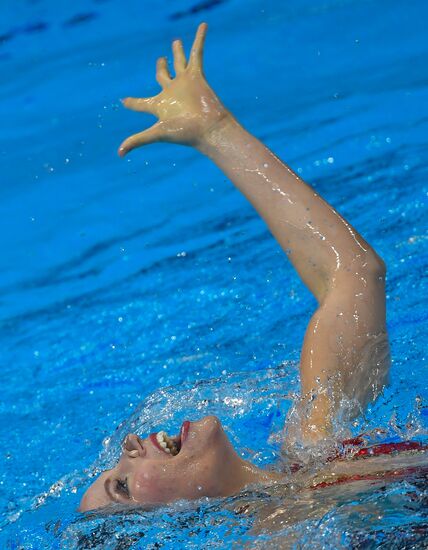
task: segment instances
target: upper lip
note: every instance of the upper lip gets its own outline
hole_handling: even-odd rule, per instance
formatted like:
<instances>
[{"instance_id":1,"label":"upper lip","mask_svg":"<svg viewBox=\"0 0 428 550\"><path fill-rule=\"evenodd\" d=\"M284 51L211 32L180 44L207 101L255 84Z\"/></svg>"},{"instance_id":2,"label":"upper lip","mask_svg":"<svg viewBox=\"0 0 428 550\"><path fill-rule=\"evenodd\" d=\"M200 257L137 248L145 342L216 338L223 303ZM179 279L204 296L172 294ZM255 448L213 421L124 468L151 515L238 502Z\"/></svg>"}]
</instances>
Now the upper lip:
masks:
<instances>
[{"instance_id":1,"label":"upper lip","mask_svg":"<svg viewBox=\"0 0 428 550\"><path fill-rule=\"evenodd\" d=\"M163 451L166 455L167 454L165 450L165 449L162 448L157 439L157 432L150 434L149 439L154 446L159 450Z\"/></svg>"}]
</instances>

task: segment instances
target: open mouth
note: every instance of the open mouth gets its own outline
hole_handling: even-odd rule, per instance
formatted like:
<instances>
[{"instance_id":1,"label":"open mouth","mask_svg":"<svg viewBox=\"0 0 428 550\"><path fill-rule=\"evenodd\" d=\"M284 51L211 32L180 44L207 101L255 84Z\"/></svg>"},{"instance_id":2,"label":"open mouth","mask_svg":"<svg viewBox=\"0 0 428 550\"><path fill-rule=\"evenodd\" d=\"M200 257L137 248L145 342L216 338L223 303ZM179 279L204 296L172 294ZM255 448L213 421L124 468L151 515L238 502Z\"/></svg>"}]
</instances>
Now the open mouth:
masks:
<instances>
[{"instance_id":1,"label":"open mouth","mask_svg":"<svg viewBox=\"0 0 428 550\"><path fill-rule=\"evenodd\" d=\"M188 434L190 425L190 421L185 421L182 425L179 434L175 436L170 436L164 431L160 431L156 433L151 434L150 437L151 442L159 449L167 454L174 456L178 455L182 449Z\"/></svg>"}]
</instances>

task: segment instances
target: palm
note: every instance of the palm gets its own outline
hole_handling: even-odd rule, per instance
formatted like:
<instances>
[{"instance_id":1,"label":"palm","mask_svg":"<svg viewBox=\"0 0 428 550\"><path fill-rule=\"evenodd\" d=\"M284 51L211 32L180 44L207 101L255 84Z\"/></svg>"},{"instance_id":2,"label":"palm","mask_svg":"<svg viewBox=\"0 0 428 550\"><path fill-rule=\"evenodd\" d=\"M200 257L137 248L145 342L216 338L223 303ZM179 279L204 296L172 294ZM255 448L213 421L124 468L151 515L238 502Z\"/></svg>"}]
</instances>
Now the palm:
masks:
<instances>
[{"instance_id":1,"label":"palm","mask_svg":"<svg viewBox=\"0 0 428 550\"><path fill-rule=\"evenodd\" d=\"M203 46L207 28L206 24L201 24L198 29L187 64L181 41L177 40L173 44L175 78L172 78L168 70L166 58L160 58L157 63L156 78L163 90L157 95L149 98L126 98L123 102L126 107L138 111L148 112L157 116L159 120L151 128L127 138L120 146L118 153L122 156L134 148L157 141L167 141L191 145L195 145L204 133L226 114L226 110L204 78L202 66Z\"/></svg>"}]
</instances>

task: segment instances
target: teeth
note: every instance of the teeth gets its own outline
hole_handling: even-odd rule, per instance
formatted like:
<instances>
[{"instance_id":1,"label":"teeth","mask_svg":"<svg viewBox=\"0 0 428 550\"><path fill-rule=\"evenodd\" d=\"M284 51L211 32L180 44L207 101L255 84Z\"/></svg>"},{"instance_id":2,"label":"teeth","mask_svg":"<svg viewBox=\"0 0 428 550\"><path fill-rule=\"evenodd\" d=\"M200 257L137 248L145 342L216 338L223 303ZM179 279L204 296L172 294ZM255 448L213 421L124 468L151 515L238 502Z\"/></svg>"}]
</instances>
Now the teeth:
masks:
<instances>
[{"instance_id":1,"label":"teeth","mask_svg":"<svg viewBox=\"0 0 428 550\"><path fill-rule=\"evenodd\" d=\"M179 450L178 452L177 446L174 440L164 431L159 431L161 432L158 432L156 437L159 444L165 451L166 453L171 454L174 456L178 454Z\"/></svg>"}]
</instances>

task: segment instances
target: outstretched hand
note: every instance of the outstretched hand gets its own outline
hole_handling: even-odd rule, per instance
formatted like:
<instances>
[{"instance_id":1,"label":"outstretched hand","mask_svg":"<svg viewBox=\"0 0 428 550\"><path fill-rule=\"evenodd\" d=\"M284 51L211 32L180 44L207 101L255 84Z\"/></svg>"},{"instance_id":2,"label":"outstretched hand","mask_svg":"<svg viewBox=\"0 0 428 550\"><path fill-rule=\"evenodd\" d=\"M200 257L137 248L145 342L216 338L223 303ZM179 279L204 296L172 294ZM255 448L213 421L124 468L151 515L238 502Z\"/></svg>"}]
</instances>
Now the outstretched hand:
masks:
<instances>
[{"instance_id":1,"label":"outstretched hand","mask_svg":"<svg viewBox=\"0 0 428 550\"><path fill-rule=\"evenodd\" d=\"M124 106L132 110L150 113L158 117L158 121L151 127L127 138L118 149L119 156L123 156L136 147L159 141L171 142L194 146L202 139L205 134L223 118L229 114L208 84L205 79L203 71L203 50L207 29L207 23L201 23L198 28L188 61L186 59L181 40L175 40L172 45L174 60L175 79L170 75L166 57L160 57L157 62L156 78L162 89L158 95L146 98L133 98L129 97L123 100Z\"/></svg>"}]
</instances>

